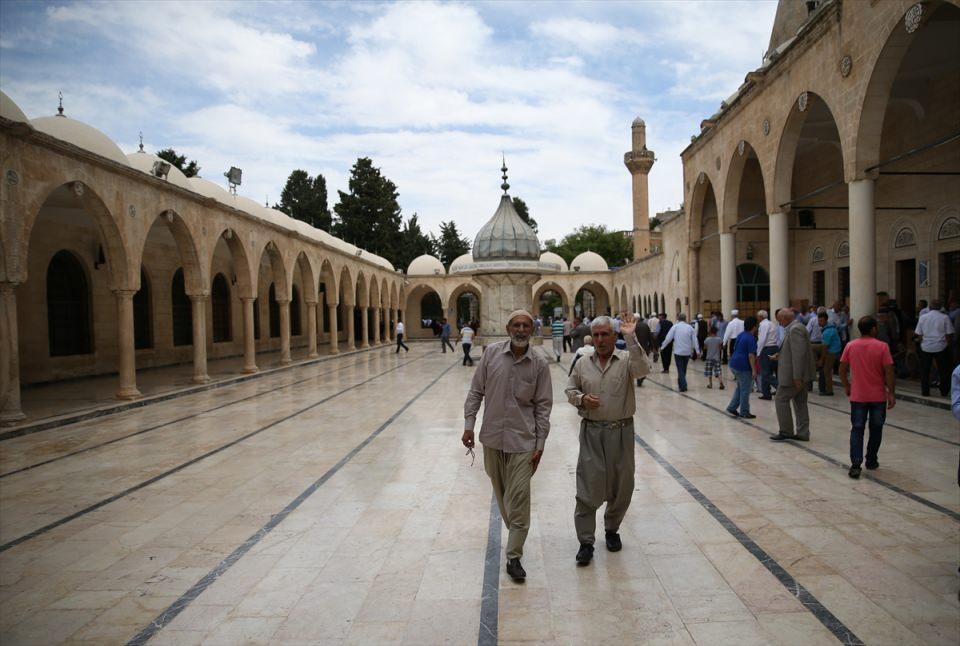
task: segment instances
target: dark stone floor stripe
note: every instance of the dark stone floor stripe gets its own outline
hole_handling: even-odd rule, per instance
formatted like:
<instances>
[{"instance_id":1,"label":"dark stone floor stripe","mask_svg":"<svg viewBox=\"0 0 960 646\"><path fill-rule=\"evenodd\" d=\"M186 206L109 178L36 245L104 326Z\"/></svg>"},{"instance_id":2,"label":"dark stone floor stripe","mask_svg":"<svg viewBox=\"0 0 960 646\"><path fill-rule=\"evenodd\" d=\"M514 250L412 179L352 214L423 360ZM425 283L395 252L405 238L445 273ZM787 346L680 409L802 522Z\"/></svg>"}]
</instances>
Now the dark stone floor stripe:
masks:
<instances>
[{"instance_id":1,"label":"dark stone floor stripe","mask_svg":"<svg viewBox=\"0 0 960 646\"><path fill-rule=\"evenodd\" d=\"M381 372L376 375L321 399L308 406L274 421L208 452L196 457L116 494L95 503L76 512L17 538L0 546L0 553L34 538L38 537L71 521L86 515L96 510L181 471L186 468L221 452L282 423L300 415L339 396L362 386L386 374L399 369L410 363L420 360L425 357L417 358Z\"/></svg>"},{"instance_id":2,"label":"dark stone floor stripe","mask_svg":"<svg viewBox=\"0 0 960 646\"><path fill-rule=\"evenodd\" d=\"M902 431L925 437L951 445L960 447L960 443L944 438L913 429L895 424L885 420L884 429L888 428L893 428ZM849 417L850 411L825 405L821 403L807 400L809 404L845 415ZM898 394L898 400L901 398Z\"/></svg>"},{"instance_id":3,"label":"dark stone floor stripe","mask_svg":"<svg viewBox=\"0 0 960 646\"><path fill-rule=\"evenodd\" d=\"M749 552L813 615L843 644L852 646L864 644L853 631L846 626L834 615L811 593L795 579L772 557L768 554L670 463L637 434L634 440L664 469Z\"/></svg>"},{"instance_id":4,"label":"dark stone floor stripe","mask_svg":"<svg viewBox=\"0 0 960 646\"><path fill-rule=\"evenodd\" d=\"M211 585L234 565L315 492L366 447L459 362L449 366L395 412L382 424L301 493L257 531L175 601L135 636L127 642L127 646L139 646L146 643L184 610Z\"/></svg>"},{"instance_id":5,"label":"dark stone floor stripe","mask_svg":"<svg viewBox=\"0 0 960 646\"><path fill-rule=\"evenodd\" d=\"M860 478L869 480L905 497L960 522L960 513L952 510L904 489L894 484L882 480L864 471ZM762 432L769 436L777 435L748 420L732 417L723 409L693 397L686 393L679 393L673 388L648 378L647 382L652 383L664 389L675 393L707 408L720 413L726 418L743 424ZM847 464L798 442L789 440L782 443L802 450L839 467L848 468Z\"/></svg>"},{"instance_id":6,"label":"dark stone floor stripe","mask_svg":"<svg viewBox=\"0 0 960 646\"><path fill-rule=\"evenodd\" d=\"M1 479L61 460L105 447L121 441L183 422L213 412L295 386L322 376L357 366L365 362L355 362L350 364L329 370L257 393L188 415L97 444L7 472L0 475ZM368 357L367 364L377 357Z\"/></svg>"},{"instance_id":7,"label":"dark stone floor stripe","mask_svg":"<svg viewBox=\"0 0 960 646\"><path fill-rule=\"evenodd\" d=\"M495 646L498 642L499 590L501 554L501 530L502 520L496 500L495 495L491 493L491 498L488 533L488 539L486 548L478 640L478 646Z\"/></svg>"}]
</instances>

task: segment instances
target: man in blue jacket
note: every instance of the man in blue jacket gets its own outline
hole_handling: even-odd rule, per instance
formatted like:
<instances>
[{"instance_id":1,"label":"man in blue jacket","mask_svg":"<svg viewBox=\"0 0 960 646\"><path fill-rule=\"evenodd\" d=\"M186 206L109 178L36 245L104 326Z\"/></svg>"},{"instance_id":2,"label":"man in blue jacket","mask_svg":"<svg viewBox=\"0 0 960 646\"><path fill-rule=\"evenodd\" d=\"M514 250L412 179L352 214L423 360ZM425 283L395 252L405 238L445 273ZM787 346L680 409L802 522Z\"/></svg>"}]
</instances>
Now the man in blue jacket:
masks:
<instances>
[{"instance_id":1,"label":"man in blue jacket","mask_svg":"<svg viewBox=\"0 0 960 646\"><path fill-rule=\"evenodd\" d=\"M839 332L835 325L829 321L829 315L825 310L818 314L819 325L821 329L821 336L822 350L819 365L819 373L818 378L819 392L820 396L833 396L833 372L834 366L842 350L842 346Z\"/></svg>"}]
</instances>

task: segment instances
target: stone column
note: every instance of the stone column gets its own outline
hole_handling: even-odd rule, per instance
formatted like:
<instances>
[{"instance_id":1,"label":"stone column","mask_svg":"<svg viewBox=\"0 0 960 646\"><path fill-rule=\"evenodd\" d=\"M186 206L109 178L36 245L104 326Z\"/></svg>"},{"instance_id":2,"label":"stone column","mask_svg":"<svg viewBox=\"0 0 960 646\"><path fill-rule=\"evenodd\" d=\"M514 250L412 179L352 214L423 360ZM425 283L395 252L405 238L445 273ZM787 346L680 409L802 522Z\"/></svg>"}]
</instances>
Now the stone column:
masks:
<instances>
[{"instance_id":1,"label":"stone column","mask_svg":"<svg viewBox=\"0 0 960 646\"><path fill-rule=\"evenodd\" d=\"M291 340L290 300L278 300L280 329L280 362L282 366L291 363L290 338Z\"/></svg>"},{"instance_id":2,"label":"stone column","mask_svg":"<svg viewBox=\"0 0 960 646\"><path fill-rule=\"evenodd\" d=\"M848 184L849 235L850 249L850 281L851 285L850 312L852 320L856 322L860 317L874 313L876 289L876 222L874 202L874 180L870 179L854 180ZM852 325L854 334L858 334L856 325Z\"/></svg>"},{"instance_id":3,"label":"stone column","mask_svg":"<svg viewBox=\"0 0 960 646\"><path fill-rule=\"evenodd\" d=\"M244 359L244 365L242 371L245 374L250 374L258 372L258 368L256 364L256 351L254 321L254 315L255 297L241 297L243 308Z\"/></svg>"},{"instance_id":4,"label":"stone column","mask_svg":"<svg viewBox=\"0 0 960 646\"><path fill-rule=\"evenodd\" d=\"M194 369L193 382L197 384L209 383L210 379L207 372L206 325L206 308L207 296L202 295L189 295L192 306L193 351Z\"/></svg>"},{"instance_id":5,"label":"stone column","mask_svg":"<svg viewBox=\"0 0 960 646\"><path fill-rule=\"evenodd\" d=\"M691 304L691 312L695 313L699 312L703 313L705 317L709 317L709 312L701 312L702 302L700 294L700 253L701 243L699 241L690 243L688 253L688 287ZM642 303L638 305L642 315L646 314L645 308Z\"/></svg>"},{"instance_id":6,"label":"stone column","mask_svg":"<svg viewBox=\"0 0 960 646\"><path fill-rule=\"evenodd\" d=\"M373 309L373 345L380 345L381 343L380 327L381 317L381 310L378 306Z\"/></svg>"},{"instance_id":7,"label":"stone column","mask_svg":"<svg viewBox=\"0 0 960 646\"><path fill-rule=\"evenodd\" d=\"M721 306L724 317L728 319L731 310L737 307L735 237L735 233L720 233L720 267L721 289Z\"/></svg>"},{"instance_id":8,"label":"stone column","mask_svg":"<svg viewBox=\"0 0 960 646\"><path fill-rule=\"evenodd\" d=\"M336 303L326 305L328 308L328 314L330 322L329 340L330 350L330 354L339 354L338 333L338 307Z\"/></svg>"},{"instance_id":9,"label":"stone column","mask_svg":"<svg viewBox=\"0 0 960 646\"><path fill-rule=\"evenodd\" d=\"M343 308L345 314L346 324L346 336L347 350L352 351L356 350L355 337L354 306L350 305L344 305Z\"/></svg>"},{"instance_id":10,"label":"stone column","mask_svg":"<svg viewBox=\"0 0 960 646\"><path fill-rule=\"evenodd\" d=\"M133 300L136 290L120 289L114 291L117 304L118 359L119 387L115 398L127 400L139 398L141 394L136 385L136 368Z\"/></svg>"},{"instance_id":11,"label":"stone column","mask_svg":"<svg viewBox=\"0 0 960 646\"><path fill-rule=\"evenodd\" d=\"M650 249L649 214L648 197L648 175L655 161L654 152L647 149L645 135L645 123L637 117L632 124L632 149L624 155L624 162L632 176L633 238L634 259L640 259L649 255Z\"/></svg>"},{"instance_id":12,"label":"stone column","mask_svg":"<svg viewBox=\"0 0 960 646\"><path fill-rule=\"evenodd\" d=\"M365 306L360 308L361 314L361 348L370 348L369 337L368 307Z\"/></svg>"},{"instance_id":13,"label":"stone column","mask_svg":"<svg viewBox=\"0 0 960 646\"><path fill-rule=\"evenodd\" d=\"M16 296L16 283L0 282L0 425L12 425L26 419L21 407L19 373L18 322Z\"/></svg>"},{"instance_id":14,"label":"stone column","mask_svg":"<svg viewBox=\"0 0 960 646\"><path fill-rule=\"evenodd\" d=\"M317 331L318 321L317 302L312 302L306 301L307 316L308 344L308 359L313 359L318 357L317 346Z\"/></svg>"},{"instance_id":15,"label":"stone column","mask_svg":"<svg viewBox=\"0 0 960 646\"><path fill-rule=\"evenodd\" d=\"M392 310L389 308L384 308L384 329L385 343L389 345L393 343L394 340L393 335Z\"/></svg>"},{"instance_id":16,"label":"stone column","mask_svg":"<svg viewBox=\"0 0 960 646\"><path fill-rule=\"evenodd\" d=\"M770 301L770 309L769 313L772 318L777 309L789 306L789 233L786 213L774 213L769 215Z\"/></svg>"}]
</instances>

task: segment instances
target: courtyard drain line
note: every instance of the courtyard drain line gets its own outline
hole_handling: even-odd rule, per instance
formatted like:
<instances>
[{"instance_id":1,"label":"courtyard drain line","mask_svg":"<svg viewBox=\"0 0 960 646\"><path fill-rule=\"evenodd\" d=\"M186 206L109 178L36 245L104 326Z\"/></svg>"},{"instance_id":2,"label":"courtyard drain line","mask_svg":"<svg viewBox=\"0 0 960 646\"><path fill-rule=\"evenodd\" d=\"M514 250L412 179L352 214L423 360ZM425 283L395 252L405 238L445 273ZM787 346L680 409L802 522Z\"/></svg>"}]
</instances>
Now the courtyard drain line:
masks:
<instances>
[{"instance_id":1,"label":"courtyard drain line","mask_svg":"<svg viewBox=\"0 0 960 646\"><path fill-rule=\"evenodd\" d=\"M391 425L416 401L438 382L444 375L458 364L452 363L395 412L382 424L302 492L236 549L162 612L147 626L127 642L127 646L140 646L146 643L184 610L211 585L234 565L344 466Z\"/></svg>"},{"instance_id":2,"label":"courtyard drain line","mask_svg":"<svg viewBox=\"0 0 960 646\"><path fill-rule=\"evenodd\" d=\"M282 423L300 415L339 396L362 386L424 357L419 357L379 373L365 380L323 398L304 408L276 420L264 426L168 470L60 519L21 536L0 546L0 553L46 533L71 521L81 517L181 471Z\"/></svg>"}]
</instances>

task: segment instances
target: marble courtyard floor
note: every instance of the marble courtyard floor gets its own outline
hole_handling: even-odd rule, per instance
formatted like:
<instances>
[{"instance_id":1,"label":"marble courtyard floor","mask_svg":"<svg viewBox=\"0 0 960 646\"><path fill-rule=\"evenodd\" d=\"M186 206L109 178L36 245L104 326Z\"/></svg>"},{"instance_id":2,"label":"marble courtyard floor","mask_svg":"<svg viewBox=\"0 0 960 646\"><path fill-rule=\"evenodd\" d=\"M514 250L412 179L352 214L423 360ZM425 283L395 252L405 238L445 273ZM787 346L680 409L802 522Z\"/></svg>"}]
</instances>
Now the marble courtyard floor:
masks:
<instances>
[{"instance_id":1,"label":"marble courtyard floor","mask_svg":"<svg viewBox=\"0 0 960 646\"><path fill-rule=\"evenodd\" d=\"M505 576L500 546L505 539L479 453L473 466L460 445L463 396L473 371L427 344L415 344L407 355L385 348L341 357L75 424L0 441L0 643L12 644L460 644L527 643L600 644L956 644L960 638L957 567L960 556L960 494L957 486L958 426L946 411L901 401L888 417L878 470L855 482L846 477L848 422L845 399L811 397L812 443L778 444L766 440L776 427L772 404L754 399L752 424L722 414L731 391L706 390L702 376L692 375L690 393L675 393L674 375L655 374L638 393L637 486L622 532L625 549L613 555L600 547L590 568L576 568L573 523L577 414L564 400L565 366L555 366L553 428L533 489L533 518L524 560L529 579L519 586Z\"/></svg>"}]
</instances>

